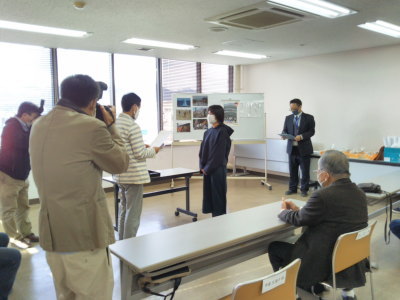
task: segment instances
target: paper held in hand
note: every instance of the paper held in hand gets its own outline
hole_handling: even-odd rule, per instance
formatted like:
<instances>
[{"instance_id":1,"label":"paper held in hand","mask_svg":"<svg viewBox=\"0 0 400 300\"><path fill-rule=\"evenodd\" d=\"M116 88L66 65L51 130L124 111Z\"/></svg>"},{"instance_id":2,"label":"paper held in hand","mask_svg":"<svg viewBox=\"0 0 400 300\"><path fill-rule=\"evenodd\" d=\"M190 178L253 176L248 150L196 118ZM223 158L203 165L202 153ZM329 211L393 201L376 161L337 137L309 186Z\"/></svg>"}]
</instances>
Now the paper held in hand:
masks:
<instances>
[{"instance_id":1,"label":"paper held in hand","mask_svg":"<svg viewBox=\"0 0 400 300\"><path fill-rule=\"evenodd\" d=\"M294 140L295 138L296 137L290 134L283 133L281 134L277 134L282 137L290 140Z\"/></svg>"},{"instance_id":2,"label":"paper held in hand","mask_svg":"<svg viewBox=\"0 0 400 300\"><path fill-rule=\"evenodd\" d=\"M165 142L165 141L173 139L172 138L172 132L170 131L160 131L158 135L154 141L152 142L151 147L163 147Z\"/></svg>"}]
</instances>

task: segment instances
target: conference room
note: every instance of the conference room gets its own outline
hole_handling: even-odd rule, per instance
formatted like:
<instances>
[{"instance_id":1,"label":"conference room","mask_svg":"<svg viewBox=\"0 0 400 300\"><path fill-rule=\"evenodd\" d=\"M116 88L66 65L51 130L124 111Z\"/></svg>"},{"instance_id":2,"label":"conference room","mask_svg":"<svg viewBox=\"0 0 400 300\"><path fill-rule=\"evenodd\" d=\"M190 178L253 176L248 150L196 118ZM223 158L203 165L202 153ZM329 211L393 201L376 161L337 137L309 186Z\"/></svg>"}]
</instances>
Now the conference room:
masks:
<instances>
[{"instance_id":1,"label":"conference room","mask_svg":"<svg viewBox=\"0 0 400 300\"><path fill-rule=\"evenodd\" d=\"M396 126L400 71L400 5L398 1L312 0L285 1L235 0L208 1L156 0L118 1L93 0L55 2L39 0L34 2L20 1L0 1L0 119L2 131L17 114L21 102L28 101L38 106L44 100L43 111L32 128L59 106L62 82L71 75L83 74L106 85L98 104L116 107L116 117L126 112L120 102L125 94L134 93L141 98L137 120L144 144L162 149L146 162L150 180L143 187L143 204L137 236L119 241L118 228L123 190L111 172L104 171L99 177L106 196L106 205L116 241L109 246L114 280L112 299L162 299L143 290L137 278L168 273L159 270L166 268L182 280L173 299L219 299L231 293L238 284L274 274L267 252L269 244L276 240L293 242L300 237L302 229L279 220L282 198L292 199L301 208L313 194L321 190L318 160L328 150L338 150L349 158L350 179L357 184L370 182L381 186L382 194L367 193L369 223L377 221L371 240L371 257L375 299L396 299L400 291L395 279L400 275L399 238L389 233L388 222L399 218L396 209L400 187L399 134ZM204 181L208 174L199 161L199 154L206 131L214 129L209 106L221 106L225 112L224 124L233 130L229 154L226 158L226 214L213 217L204 211ZM21 262L8 299L57 299L53 274L41 244L35 243L23 250L9 243L8 248L17 249L21 255ZM313 149L309 159L310 178L304 191L298 178L295 193L291 193L290 156L287 152L288 141L281 138L286 116L293 117L290 100L301 99L301 116L312 115L316 129L310 138ZM27 178L32 232L38 235L42 200L33 169ZM172 292L173 279L147 285L153 292L165 294ZM365 286L354 288L358 299L371 299L370 280L368 275ZM297 292L302 300L319 299L300 288ZM0 233L7 230L0 220ZM326 293L331 300L334 294L330 290ZM337 299L343 299L338 288Z\"/></svg>"}]
</instances>

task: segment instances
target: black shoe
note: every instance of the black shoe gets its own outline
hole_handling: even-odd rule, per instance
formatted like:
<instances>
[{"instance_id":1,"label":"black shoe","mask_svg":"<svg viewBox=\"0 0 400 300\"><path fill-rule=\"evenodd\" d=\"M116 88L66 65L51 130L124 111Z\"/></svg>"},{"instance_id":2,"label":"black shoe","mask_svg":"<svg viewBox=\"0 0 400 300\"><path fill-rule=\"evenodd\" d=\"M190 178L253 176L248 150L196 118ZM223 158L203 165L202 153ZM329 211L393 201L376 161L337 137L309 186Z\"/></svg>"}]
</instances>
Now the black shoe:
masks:
<instances>
[{"instance_id":1,"label":"black shoe","mask_svg":"<svg viewBox=\"0 0 400 300\"><path fill-rule=\"evenodd\" d=\"M301 194L302 197L307 197L308 195L307 191L302 191Z\"/></svg>"},{"instance_id":2,"label":"black shoe","mask_svg":"<svg viewBox=\"0 0 400 300\"><path fill-rule=\"evenodd\" d=\"M285 192L285 195L288 195L297 194L297 191L293 191L289 190Z\"/></svg>"},{"instance_id":3,"label":"black shoe","mask_svg":"<svg viewBox=\"0 0 400 300\"><path fill-rule=\"evenodd\" d=\"M400 213L400 207L394 209L392 209L392 212L395 213Z\"/></svg>"},{"instance_id":4,"label":"black shoe","mask_svg":"<svg viewBox=\"0 0 400 300\"><path fill-rule=\"evenodd\" d=\"M357 300L356 294L354 297L348 296L342 296L342 300Z\"/></svg>"},{"instance_id":5,"label":"black shoe","mask_svg":"<svg viewBox=\"0 0 400 300\"><path fill-rule=\"evenodd\" d=\"M311 286L311 293L315 296L317 296L322 293L326 291L327 291L327 290L324 285L320 283L317 283L313 286Z\"/></svg>"}]
</instances>

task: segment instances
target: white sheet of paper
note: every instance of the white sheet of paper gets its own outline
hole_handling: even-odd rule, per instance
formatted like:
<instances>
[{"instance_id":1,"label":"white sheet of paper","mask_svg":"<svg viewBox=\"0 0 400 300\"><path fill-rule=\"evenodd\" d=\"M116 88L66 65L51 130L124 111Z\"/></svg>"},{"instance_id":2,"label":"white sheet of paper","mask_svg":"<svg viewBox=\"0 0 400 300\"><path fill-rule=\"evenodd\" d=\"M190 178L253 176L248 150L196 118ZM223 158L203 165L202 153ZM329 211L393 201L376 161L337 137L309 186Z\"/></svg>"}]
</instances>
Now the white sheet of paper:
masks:
<instances>
[{"instance_id":1,"label":"white sheet of paper","mask_svg":"<svg viewBox=\"0 0 400 300\"><path fill-rule=\"evenodd\" d=\"M286 279L286 271L285 271L269 277L263 280L262 289L262 294L266 293L266 292L275 288L285 283Z\"/></svg>"},{"instance_id":2,"label":"white sheet of paper","mask_svg":"<svg viewBox=\"0 0 400 300\"><path fill-rule=\"evenodd\" d=\"M170 131L160 131L158 135L155 140L154 140L150 146L153 147L162 147L164 145L165 141L171 138L172 134L172 132Z\"/></svg>"}]
</instances>

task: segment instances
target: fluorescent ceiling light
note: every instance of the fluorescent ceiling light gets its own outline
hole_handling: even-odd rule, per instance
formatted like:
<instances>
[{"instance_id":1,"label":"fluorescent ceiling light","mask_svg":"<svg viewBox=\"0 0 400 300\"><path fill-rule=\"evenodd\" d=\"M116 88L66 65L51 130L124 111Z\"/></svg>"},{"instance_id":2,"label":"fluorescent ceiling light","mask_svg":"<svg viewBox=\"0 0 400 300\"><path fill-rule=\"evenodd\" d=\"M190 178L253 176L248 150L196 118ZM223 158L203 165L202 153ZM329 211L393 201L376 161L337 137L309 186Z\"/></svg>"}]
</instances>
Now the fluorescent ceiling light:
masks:
<instances>
[{"instance_id":1,"label":"fluorescent ceiling light","mask_svg":"<svg viewBox=\"0 0 400 300\"><path fill-rule=\"evenodd\" d=\"M368 23L358 25L358 27L377 32L383 34L391 36L396 38L400 38L400 26L395 25L384 21L378 20L374 22L366 22Z\"/></svg>"},{"instance_id":2,"label":"fluorescent ceiling light","mask_svg":"<svg viewBox=\"0 0 400 300\"><path fill-rule=\"evenodd\" d=\"M318 15L329 18L335 18L344 16L356 13L356 11L326 1L320 0L272 0L266 2L292 8Z\"/></svg>"},{"instance_id":3,"label":"fluorescent ceiling light","mask_svg":"<svg viewBox=\"0 0 400 300\"><path fill-rule=\"evenodd\" d=\"M42 26L15 22L5 21L0 20L0 28L7 29L15 30L32 32L57 35L73 37L83 37L89 35L89 33L83 31L79 31L59 28Z\"/></svg>"},{"instance_id":4,"label":"fluorescent ceiling light","mask_svg":"<svg viewBox=\"0 0 400 300\"><path fill-rule=\"evenodd\" d=\"M241 52L225 50L223 50L215 52L215 54L229 56L246 58L257 59L262 59L269 58L268 56L264 55L254 54Z\"/></svg>"},{"instance_id":5,"label":"fluorescent ceiling light","mask_svg":"<svg viewBox=\"0 0 400 300\"><path fill-rule=\"evenodd\" d=\"M155 47L168 48L172 49L185 50L190 50L196 48L195 46L191 45L182 44L166 42L159 41L135 38L131 38L124 41L122 42L127 43L141 45Z\"/></svg>"}]
</instances>

